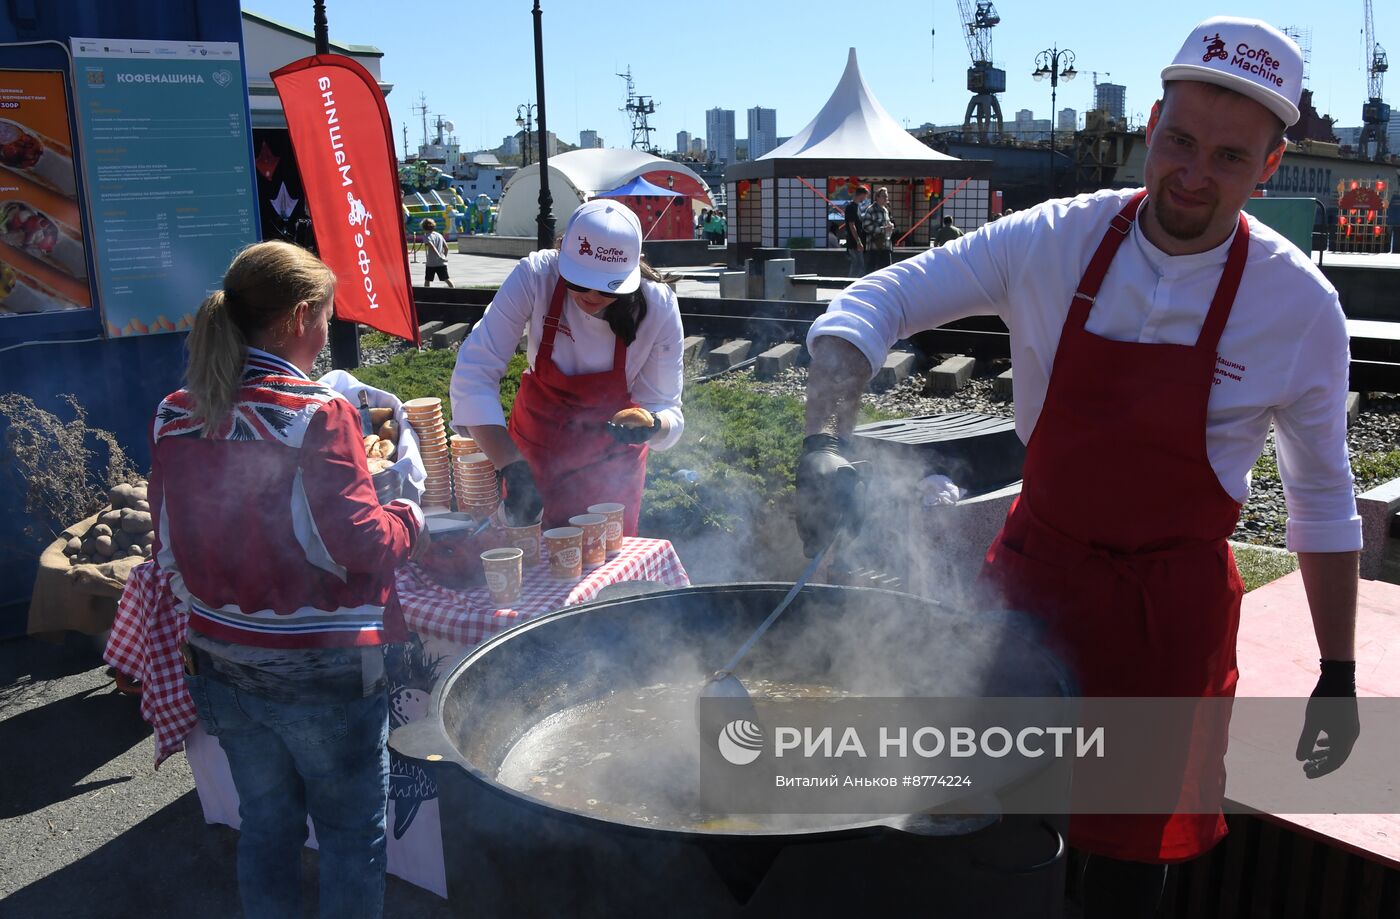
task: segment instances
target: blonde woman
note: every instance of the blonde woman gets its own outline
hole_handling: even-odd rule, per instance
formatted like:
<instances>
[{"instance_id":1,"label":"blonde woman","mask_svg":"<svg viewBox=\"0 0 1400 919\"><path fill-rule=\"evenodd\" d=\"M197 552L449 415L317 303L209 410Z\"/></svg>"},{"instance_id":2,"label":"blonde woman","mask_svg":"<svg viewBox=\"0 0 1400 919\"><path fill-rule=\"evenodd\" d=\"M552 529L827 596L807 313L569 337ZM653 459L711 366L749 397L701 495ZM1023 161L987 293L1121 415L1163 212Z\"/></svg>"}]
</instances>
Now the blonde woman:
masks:
<instances>
[{"instance_id":1,"label":"blonde woman","mask_svg":"<svg viewBox=\"0 0 1400 919\"><path fill-rule=\"evenodd\" d=\"M221 286L200 307L190 339L186 387L164 398L154 419L150 500L156 527L155 556L189 610L186 680L204 730L220 739L240 800L239 887L246 916L301 916L299 869L308 813L315 823L321 855L321 916L362 917L382 914L388 762L382 644L407 638L394 587L394 569L426 542L421 510L406 500L380 507L369 475L356 411L343 397L306 376L326 341L335 281L329 267L304 250L282 241L248 246L233 259Z\"/></svg>"}]
</instances>

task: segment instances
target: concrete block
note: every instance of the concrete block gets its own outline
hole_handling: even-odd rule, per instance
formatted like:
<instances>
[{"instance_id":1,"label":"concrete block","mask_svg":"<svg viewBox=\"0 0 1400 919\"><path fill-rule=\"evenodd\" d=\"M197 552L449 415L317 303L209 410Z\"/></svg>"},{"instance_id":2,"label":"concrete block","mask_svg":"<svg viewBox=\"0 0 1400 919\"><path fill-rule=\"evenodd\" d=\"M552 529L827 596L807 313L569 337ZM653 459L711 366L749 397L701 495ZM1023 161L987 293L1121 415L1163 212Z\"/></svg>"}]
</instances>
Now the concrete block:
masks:
<instances>
[{"instance_id":1,"label":"concrete block","mask_svg":"<svg viewBox=\"0 0 1400 919\"><path fill-rule=\"evenodd\" d=\"M960 391L971 380L976 364L975 359L969 356L955 356L946 360L931 371L926 390L936 394L951 394Z\"/></svg>"},{"instance_id":2,"label":"concrete block","mask_svg":"<svg viewBox=\"0 0 1400 919\"><path fill-rule=\"evenodd\" d=\"M436 330L431 336L431 347L435 349L443 349L462 342L467 336L471 329L471 323L454 323Z\"/></svg>"},{"instance_id":3,"label":"concrete block","mask_svg":"<svg viewBox=\"0 0 1400 919\"><path fill-rule=\"evenodd\" d=\"M769 300L781 300L786 296L788 287L788 280L796 271L796 259L787 258L785 259L771 259L763 264L763 287L762 298Z\"/></svg>"},{"instance_id":4,"label":"concrete block","mask_svg":"<svg viewBox=\"0 0 1400 919\"><path fill-rule=\"evenodd\" d=\"M1394 479L1357 496L1357 511L1362 520L1363 532L1363 545L1360 562L1360 577L1376 580L1380 574L1388 540L1391 517L1400 509L1400 479Z\"/></svg>"},{"instance_id":5,"label":"concrete block","mask_svg":"<svg viewBox=\"0 0 1400 919\"><path fill-rule=\"evenodd\" d=\"M740 271L735 272L721 272L719 276L720 280L720 298L743 299L748 298L748 272Z\"/></svg>"},{"instance_id":6,"label":"concrete block","mask_svg":"<svg viewBox=\"0 0 1400 919\"><path fill-rule=\"evenodd\" d=\"M892 388L909 376L916 364L917 359L914 354L903 351L891 351L886 356L882 367L871 381L870 388L877 391L884 391Z\"/></svg>"},{"instance_id":7,"label":"concrete block","mask_svg":"<svg viewBox=\"0 0 1400 919\"><path fill-rule=\"evenodd\" d=\"M708 351L708 343L706 338L702 336L688 336L683 339L682 348L682 355L683 363L703 359Z\"/></svg>"},{"instance_id":8,"label":"concrete block","mask_svg":"<svg viewBox=\"0 0 1400 919\"><path fill-rule=\"evenodd\" d=\"M794 366L803 352L803 345L796 343L785 343L776 346L760 354L755 364L755 376L760 379L771 379L777 376L785 370Z\"/></svg>"},{"instance_id":9,"label":"concrete block","mask_svg":"<svg viewBox=\"0 0 1400 919\"><path fill-rule=\"evenodd\" d=\"M709 351L707 362L707 367L711 372L727 369L746 359L752 347L752 341L741 339L734 339Z\"/></svg>"},{"instance_id":10,"label":"concrete block","mask_svg":"<svg viewBox=\"0 0 1400 919\"><path fill-rule=\"evenodd\" d=\"M1355 392L1349 392L1347 396L1346 408L1347 425L1349 429L1359 418L1362 402L1362 397L1361 393Z\"/></svg>"},{"instance_id":11,"label":"concrete block","mask_svg":"<svg viewBox=\"0 0 1400 919\"><path fill-rule=\"evenodd\" d=\"M791 301L818 302L818 285L809 283L794 283L789 279L786 283L786 290L782 299Z\"/></svg>"},{"instance_id":12,"label":"concrete block","mask_svg":"<svg viewBox=\"0 0 1400 919\"><path fill-rule=\"evenodd\" d=\"M993 394L998 398L1009 400L1013 400L1013 371L1009 369L994 378L993 385Z\"/></svg>"},{"instance_id":13,"label":"concrete block","mask_svg":"<svg viewBox=\"0 0 1400 919\"><path fill-rule=\"evenodd\" d=\"M433 334L443 327L445 323L438 321L430 321L419 325L419 330L420 340L425 343L429 343Z\"/></svg>"}]
</instances>

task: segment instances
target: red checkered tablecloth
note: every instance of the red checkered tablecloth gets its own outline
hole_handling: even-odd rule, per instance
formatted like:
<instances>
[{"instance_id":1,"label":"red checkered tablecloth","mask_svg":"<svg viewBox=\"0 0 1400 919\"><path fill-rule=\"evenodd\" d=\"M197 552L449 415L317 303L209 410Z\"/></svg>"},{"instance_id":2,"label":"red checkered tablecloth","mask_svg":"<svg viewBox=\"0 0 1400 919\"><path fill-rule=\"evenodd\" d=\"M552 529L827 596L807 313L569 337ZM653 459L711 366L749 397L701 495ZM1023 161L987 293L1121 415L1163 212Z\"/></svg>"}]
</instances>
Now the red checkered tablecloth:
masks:
<instances>
[{"instance_id":1,"label":"red checkered tablecloth","mask_svg":"<svg viewBox=\"0 0 1400 919\"><path fill-rule=\"evenodd\" d=\"M684 567L669 540L626 538L619 553L575 583L551 579L543 565L524 570L521 599L513 608L496 609L485 587L464 591L451 590L435 582L419 567L411 563L398 571L397 587L407 626L424 636L447 640L471 648L503 630L555 610L594 599L605 586L629 580L653 581L680 588L690 583Z\"/></svg>"},{"instance_id":2,"label":"red checkered tablecloth","mask_svg":"<svg viewBox=\"0 0 1400 919\"><path fill-rule=\"evenodd\" d=\"M128 676L142 681L141 708L142 717L153 726L155 741L155 766L183 747L184 739L197 721L197 712L185 686L183 664L179 651L186 632L187 611L170 590L170 576L149 561L134 568L127 580L104 653L106 662Z\"/></svg>"},{"instance_id":3,"label":"red checkered tablecloth","mask_svg":"<svg viewBox=\"0 0 1400 919\"><path fill-rule=\"evenodd\" d=\"M629 580L647 580L678 587L690 584L684 568L669 540L627 538L619 554L575 583L551 580L543 566L525 570L521 601L512 609L495 609L485 588L457 592L433 582L417 565L409 564L398 572L397 584L406 623L420 634L472 647L504 629L565 606L588 602L607 585ZM134 568L126 584L103 657L110 665L142 683L141 714L154 730L156 767L171 754L183 749L184 739L197 722L197 712L186 688L179 646L186 634L187 611L170 590L170 577L150 561Z\"/></svg>"}]
</instances>

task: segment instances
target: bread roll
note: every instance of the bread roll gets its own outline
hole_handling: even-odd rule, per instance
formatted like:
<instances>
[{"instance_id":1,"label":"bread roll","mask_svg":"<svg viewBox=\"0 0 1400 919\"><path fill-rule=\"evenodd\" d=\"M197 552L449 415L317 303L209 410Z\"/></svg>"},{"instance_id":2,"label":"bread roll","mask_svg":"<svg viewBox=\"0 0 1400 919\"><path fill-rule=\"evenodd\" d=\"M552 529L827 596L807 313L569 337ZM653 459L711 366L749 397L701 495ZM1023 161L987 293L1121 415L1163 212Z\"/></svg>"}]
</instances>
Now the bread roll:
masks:
<instances>
[{"instance_id":1,"label":"bread roll","mask_svg":"<svg viewBox=\"0 0 1400 919\"><path fill-rule=\"evenodd\" d=\"M376 428L380 427L394 417L394 413L392 408L375 408L371 407L369 411L371 425Z\"/></svg>"},{"instance_id":2,"label":"bread roll","mask_svg":"<svg viewBox=\"0 0 1400 919\"><path fill-rule=\"evenodd\" d=\"M373 475L383 471L391 467L392 463L388 459L377 457L370 457L367 462L370 474Z\"/></svg>"},{"instance_id":3,"label":"bread roll","mask_svg":"<svg viewBox=\"0 0 1400 919\"><path fill-rule=\"evenodd\" d=\"M636 428L649 428L654 426L654 418L651 413L641 407L630 407L622 410L615 414L611 420L612 423L625 427Z\"/></svg>"}]
</instances>

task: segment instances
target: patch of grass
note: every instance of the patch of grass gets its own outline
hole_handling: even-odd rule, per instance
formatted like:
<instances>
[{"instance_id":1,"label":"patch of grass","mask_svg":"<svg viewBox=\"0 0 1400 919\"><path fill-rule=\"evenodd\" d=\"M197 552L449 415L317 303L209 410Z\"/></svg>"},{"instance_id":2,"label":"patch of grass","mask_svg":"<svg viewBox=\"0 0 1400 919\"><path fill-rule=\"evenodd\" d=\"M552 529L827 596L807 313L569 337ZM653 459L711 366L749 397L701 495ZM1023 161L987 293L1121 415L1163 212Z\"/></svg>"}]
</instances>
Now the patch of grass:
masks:
<instances>
[{"instance_id":1,"label":"patch of grass","mask_svg":"<svg viewBox=\"0 0 1400 919\"><path fill-rule=\"evenodd\" d=\"M1259 547L1235 544L1232 548L1238 569L1244 582L1246 592L1251 591L1286 575L1298 569L1297 556Z\"/></svg>"},{"instance_id":2,"label":"patch of grass","mask_svg":"<svg viewBox=\"0 0 1400 919\"><path fill-rule=\"evenodd\" d=\"M377 348L384 348L404 344L404 340L376 330L362 330L359 337L360 344L364 347Z\"/></svg>"},{"instance_id":3,"label":"patch of grass","mask_svg":"<svg viewBox=\"0 0 1400 919\"><path fill-rule=\"evenodd\" d=\"M1383 483L1400 477L1400 449L1372 452L1360 454L1353 458L1352 465L1358 491L1365 491Z\"/></svg>"},{"instance_id":4,"label":"patch of grass","mask_svg":"<svg viewBox=\"0 0 1400 919\"><path fill-rule=\"evenodd\" d=\"M647 531L687 535L707 529L729 530L738 519L787 505L793 489L792 475L801 447L804 406L799 398L758 393L738 382L715 381L686 391L686 431L681 442L671 450L651 453L644 509Z\"/></svg>"}]
</instances>

